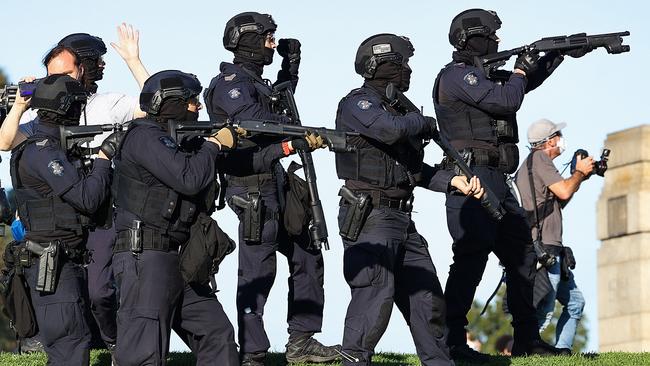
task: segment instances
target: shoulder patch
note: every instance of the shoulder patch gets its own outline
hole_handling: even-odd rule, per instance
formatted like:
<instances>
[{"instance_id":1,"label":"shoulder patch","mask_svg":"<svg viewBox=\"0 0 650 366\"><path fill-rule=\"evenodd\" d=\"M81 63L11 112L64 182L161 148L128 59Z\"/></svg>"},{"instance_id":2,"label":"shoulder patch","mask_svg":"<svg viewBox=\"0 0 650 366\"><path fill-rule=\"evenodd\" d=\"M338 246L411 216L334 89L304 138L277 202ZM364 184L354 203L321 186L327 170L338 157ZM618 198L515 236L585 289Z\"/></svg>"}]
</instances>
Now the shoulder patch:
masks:
<instances>
[{"instance_id":1,"label":"shoulder patch","mask_svg":"<svg viewBox=\"0 0 650 366\"><path fill-rule=\"evenodd\" d=\"M479 82L478 77L473 73L475 72L469 72L463 78L466 83L471 86L475 86L479 84Z\"/></svg>"},{"instance_id":2,"label":"shoulder patch","mask_svg":"<svg viewBox=\"0 0 650 366\"><path fill-rule=\"evenodd\" d=\"M234 73L229 75L224 76L224 80L229 82L233 80L236 76L238 74Z\"/></svg>"},{"instance_id":3,"label":"shoulder patch","mask_svg":"<svg viewBox=\"0 0 650 366\"><path fill-rule=\"evenodd\" d=\"M240 88L234 88L228 91L228 96L232 99L237 99L241 96L241 92Z\"/></svg>"},{"instance_id":4,"label":"shoulder patch","mask_svg":"<svg viewBox=\"0 0 650 366\"><path fill-rule=\"evenodd\" d=\"M177 149L177 146L173 139L169 136L161 136L159 139L165 146L171 149Z\"/></svg>"},{"instance_id":5,"label":"shoulder patch","mask_svg":"<svg viewBox=\"0 0 650 366\"><path fill-rule=\"evenodd\" d=\"M45 139L35 142L35 145L39 147L43 147L46 146L46 145L48 141L47 137L46 139Z\"/></svg>"},{"instance_id":6,"label":"shoulder patch","mask_svg":"<svg viewBox=\"0 0 650 366\"><path fill-rule=\"evenodd\" d=\"M48 165L49 170L56 176L63 176L64 172L64 168L60 160L54 159L49 162Z\"/></svg>"},{"instance_id":7,"label":"shoulder patch","mask_svg":"<svg viewBox=\"0 0 650 366\"><path fill-rule=\"evenodd\" d=\"M357 104L358 108L362 110L368 110L372 105L372 103L370 101L366 100L360 100Z\"/></svg>"}]
</instances>

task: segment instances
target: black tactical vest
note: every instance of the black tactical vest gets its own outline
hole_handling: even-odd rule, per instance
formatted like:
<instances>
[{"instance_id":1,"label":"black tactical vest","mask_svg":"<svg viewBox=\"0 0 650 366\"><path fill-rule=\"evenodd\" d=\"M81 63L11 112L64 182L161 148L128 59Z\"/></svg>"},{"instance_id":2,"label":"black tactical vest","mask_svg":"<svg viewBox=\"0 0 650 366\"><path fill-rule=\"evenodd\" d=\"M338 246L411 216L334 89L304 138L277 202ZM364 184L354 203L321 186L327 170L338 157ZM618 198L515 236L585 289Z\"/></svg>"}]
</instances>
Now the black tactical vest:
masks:
<instances>
[{"instance_id":1,"label":"black tactical vest","mask_svg":"<svg viewBox=\"0 0 650 366\"><path fill-rule=\"evenodd\" d=\"M113 184L114 205L127 211L138 217L145 226L156 229L164 234L171 231L188 232L192 222L196 216L197 206L194 197L188 197L180 194L167 186L139 165L121 159L122 144L114 160L115 170ZM124 137L123 141L127 141L127 137L131 131L139 126L155 126L160 129L160 124L149 120L140 119L132 122Z\"/></svg>"},{"instance_id":2,"label":"black tactical vest","mask_svg":"<svg viewBox=\"0 0 650 366\"><path fill-rule=\"evenodd\" d=\"M12 182L15 192L16 202L18 214L27 232L26 237L31 240L42 243L56 240L60 240L71 247L74 247L81 242L84 230L91 226L92 222L90 218L78 212L74 207L57 196L51 191L44 196L33 188L24 186L19 173L19 167L24 150L27 146L44 140L46 138L32 136L13 150L10 163Z\"/></svg>"},{"instance_id":3,"label":"black tactical vest","mask_svg":"<svg viewBox=\"0 0 650 366\"><path fill-rule=\"evenodd\" d=\"M449 64L439 74L434 84L433 95L434 106L439 126L441 132L457 150L472 148L488 150L499 153L499 163L497 167L507 173L514 173L518 167L519 155L516 145L518 141L518 128L515 114L503 115L491 115L469 104L459 103L453 107L439 103L439 84L441 75L455 64Z\"/></svg>"},{"instance_id":4,"label":"black tactical vest","mask_svg":"<svg viewBox=\"0 0 650 366\"><path fill-rule=\"evenodd\" d=\"M364 136L358 136L349 138L350 145L355 147L354 151L346 152L336 152L335 157L338 179L361 181L381 189L395 188L407 186L413 187L420 181L423 164L424 151L421 140L414 139L408 143L400 143L391 146ZM351 130L341 122L341 105L348 97L346 96L339 104L336 119L336 130L349 131Z\"/></svg>"}]
</instances>

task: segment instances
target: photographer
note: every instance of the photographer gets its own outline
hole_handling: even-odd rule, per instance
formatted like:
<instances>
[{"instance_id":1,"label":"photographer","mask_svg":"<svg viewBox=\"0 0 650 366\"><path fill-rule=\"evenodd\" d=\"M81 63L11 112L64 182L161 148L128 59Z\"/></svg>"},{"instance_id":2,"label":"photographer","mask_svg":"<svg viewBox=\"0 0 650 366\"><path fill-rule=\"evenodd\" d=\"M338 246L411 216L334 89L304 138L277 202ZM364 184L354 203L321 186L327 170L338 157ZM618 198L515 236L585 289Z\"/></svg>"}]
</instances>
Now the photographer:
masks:
<instances>
[{"instance_id":1,"label":"photographer","mask_svg":"<svg viewBox=\"0 0 650 366\"><path fill-rule=\"evenodd\" d=\"M562 246L562 209L578 189L581 183L591 175L594 169L594 161L592 157L576 157L575 170L569 178L563 179L552 161L567 149L561 130L567 125L563 123L556 124L546 119L542 119L532 124L528 130L528 140L531 145L531 152L520 167L516 175L516 183L520 190L523 209L527 211L532 230L533 240L541 244L540 249L549 254L544 262L551 287L546 295L537 306L537 315L540 333L550 324L553 313L556 299L563 305L563 310L557 324L556 333L556 348L571 350L576 331L585 303L582 293L576 286L573 275L569 268L575 268L575 260L570 248Z\"/></svg>"}]
</instances>

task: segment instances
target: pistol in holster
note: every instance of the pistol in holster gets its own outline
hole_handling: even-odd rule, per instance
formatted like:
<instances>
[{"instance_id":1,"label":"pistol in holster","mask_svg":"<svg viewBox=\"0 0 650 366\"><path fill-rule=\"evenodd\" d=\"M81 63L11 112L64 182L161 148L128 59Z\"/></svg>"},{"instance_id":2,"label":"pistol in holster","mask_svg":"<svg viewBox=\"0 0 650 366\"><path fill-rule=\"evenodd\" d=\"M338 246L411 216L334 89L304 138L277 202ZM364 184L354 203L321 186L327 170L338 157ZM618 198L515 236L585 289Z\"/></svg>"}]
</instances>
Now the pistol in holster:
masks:
<instances>
[{"instance_id":1,"label":"pistol in holster","mask_svg":"<svg viewBox=\"0 0 650 366\"><path fill-rule=\"evenodd\" d=\"M143 249L142 236L142 223L140 220L134 219L131 227L128 228L129 234L129 244L131 252L135 255L142 253Z\"/></svg>"},{"instance_id":2,"label":"pistol in holster","mask_svg":"<svg viewBox=\"0 0 650 366\"><path fill-rule=\"evenodd\" d=\"M39 256L39 265L35 290L46 293L54 293L56 290L58 279L58 265L61 249L61 243L57 241L41 244L28 240L26 242L26 246L29 251Z\"/></svg>"},{"instance_id":3,"label":"pistol in holster","mask_svg":"<svg viewBox=\"0 0 650 366\"><path fill-rule=\"evenodd\" d=\"M231 204L241 209L242 209L243 221L243 240L251 242L261 242L261 235L263 224L263 203L258 192L252 192L248 194L248 199L235 195L230 198Z\"/></svg>"},{"instance_id":4,"label":"pistol in holster","mask_svg":"<svg viewBox=\"0 0 650 366\"><path fill-rule=\"evenodd\" d=\"M351 190L343 185L338 193L349 206L340 229L339 233L343 239L353 241L357 240L365 222L372 209L372 201L369 194L361 193L356 194Z\"/></svg>"}]
</instances>

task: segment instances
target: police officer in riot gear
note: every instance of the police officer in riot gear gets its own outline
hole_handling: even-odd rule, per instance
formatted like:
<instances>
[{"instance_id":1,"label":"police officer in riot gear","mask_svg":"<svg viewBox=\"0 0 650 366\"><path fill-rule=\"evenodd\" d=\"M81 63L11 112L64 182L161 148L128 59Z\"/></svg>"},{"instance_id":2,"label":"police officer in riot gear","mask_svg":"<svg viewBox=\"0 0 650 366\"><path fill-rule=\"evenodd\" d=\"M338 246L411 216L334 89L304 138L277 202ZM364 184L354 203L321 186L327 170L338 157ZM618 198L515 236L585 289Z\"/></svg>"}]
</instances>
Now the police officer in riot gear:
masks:
<instances>
[{"instance_id":1,"label":"police officer in riot gear","mask_svg":"<svg viewBox=\"0 0 650 366\"><path fill-rule=\"evenodd\" d=\"M417 231L411 217L413 191L416 186L439 192L446 192L455 188L466 194L479 197L484 193L477 178L467 182L466 178L424 163L424 141L435 129L435 119L416 113L402 113L394 108L385 97L387 84L392 83L401 91L409 90L411 70L407 62L415 50L408 38L389 34L379 34L364 40L357 52L355 64L356 72L364 77L365 81L362 87L353 90L339 102L336 121L337 129L362 133L349 141L357 148L352 152L336 153L336 166L338 177L344 180L339 221L345 248L344 259L344 276L351 289L352 298L347 311L342 350L345 365L370 365L376 344L387 327L394 302L409 324L419 357L423 365L452 365L445 339L445 306L441 287L425 240Z\"/></svg>"},{"instance_id":2,"label":"police officer in riot gear","mask_svg":"<svg viewBox=\"0 0 650 366\"><path fill-rule=\"evenodd\" d=\"M170 331L172 327L196 355L198 364L218 363L225 365L237 365L238 360L233 328L211 288L206 284L184 284L179 268L179 247L189 239L189 229L199 211L206 210L207 198L200 193L208 191L215 182L216 172L225 151L235 146L238 135L230 128L224 128L208 138L193 151L185 151L166 130L168 120L197 121L200 105L198 97L202 89L200 82L194 75L174 70L157 72L145 82L140 98L140 108L148 113L148 118L133 120L124 136L115 161L115 222L117 237L114 249L113 267L120 295L115 359L119 365L165 364L168 351Z\"/></svg>"},{"instance_id":3,"label":"police officer in riot gear","mask_svg":"<svg viewBox=\"0 0 650 366\"><path fill-rule=\"evenodd\" d=\"M240 354L243 365L263 365L270 344L263 325L264 307L276 275L276 252L279 251L288 258L290 273L290 288L287 320L289 335L286 356L287 362L328 362L338 357L337 346L326 347L312 337L321 330L324 300L323 279L323 258L320 250L311 247L303 239L300 243L289 237L279 219L284 203L283 196L285 173L279 162L261 174L248 175L232 174L228 176L227 198L233 203L233 195L259 204L256 215L260 215L260 225L254 225L250 217L252 209L244 209L231 204L240 221L239 270L237 300ZM234 53L233 63L223 62L220 66L221 73L212 80L204 95L211 121L251 119L265 119L291 123L288 117L275 113L271 104L272 84L262 78L263 67L272 63L276 41L274 35L277 25L269 14L246 12L235 16L227 22L223 39L224 48ZM295 149L307 150L322 146L322 139L312 135L292 141L282 141L275 137L256 135L241 141L240 149L264 152L280 149L288 155ZM297 83L300 58L300 42L295 39L279 39L277 49L283 60L275 85L288 81L294 90Z\"/></svg>"},{"instance_id":4,"label":"police officer in riot gear","mask_svg":"<svg viewBox=\"0 0 650 366\"><path fill-rule=\"evenodd\" d=\"M83 106L86 101L86 92L78 81L66 75L57 74L46 77L39 82L31 100L31 106L38 109L38 124L34 135L14 150L11 161L11 171L20 219L26 229L25 239L27 248L34 253L35 258L31 266L25 270L42 342L48 357L48 365L88 365L91 335L86 319L88 312L84 267L87 262L86 242L92 222L92 216L109 194L111 164L109 160L115 147L114 136L110 136L103 144L91 172L87 174L80 169L80 162L70 157L60 146L60 126L78 125Z\"/></svg>"},{"instance_id":5,"label":"police officer in riot gear","mask_svg":"<svg viewBox=\"0 0 650 366\"><path fill-rule=\"evenodd\" d=\"M539 86L564 59L558 52L550 52L541 57L535 52L524 53L516 60L514 72L498 71L498 81L479 65L475 65L475 57L497 52L499 39L495 33L502 24L496 12L479 9L470 9L459 14L452 21L448 39L455 48L452 61L438 74L433 91L433 101L441 132L464 157L485 186L489 186L496 194L507 212L502 221L497 222L490 218L477 201L449 194L446 199L448 228L453 239L454 262L451 266L445 292L447 307L448 342L453 359L486 362L488 357L470 349L466 344L466 315L471 306L476 287L480 281L490 252L494 252L505 267L507 274L508 306L513 316L514 340L513 355L538 354L556 355L557 350L541 341L537 332L532 288L535 277L535 256L525 215L506 186L505 174L513 173L518 165L518 130L515 114L520 107L525 94Z\"/></svg>"}]
</instances>

